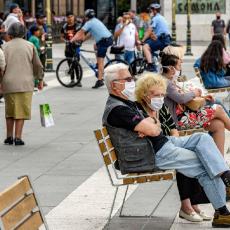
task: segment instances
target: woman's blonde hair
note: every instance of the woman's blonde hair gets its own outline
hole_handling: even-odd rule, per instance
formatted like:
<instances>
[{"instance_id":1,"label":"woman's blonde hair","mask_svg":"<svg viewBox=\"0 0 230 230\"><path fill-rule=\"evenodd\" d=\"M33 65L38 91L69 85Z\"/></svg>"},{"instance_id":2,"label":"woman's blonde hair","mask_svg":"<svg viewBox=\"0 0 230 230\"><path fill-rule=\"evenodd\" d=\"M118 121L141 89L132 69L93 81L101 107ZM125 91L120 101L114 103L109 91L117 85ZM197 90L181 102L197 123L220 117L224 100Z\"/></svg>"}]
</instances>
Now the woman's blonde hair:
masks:
<instances>
[{"instance_id":1,"label":"woman's blonde hair","mask_svg":"<svg viewBox=\"0 0 230 230\"><path fill-rule=\"evenodd\" d=\"M136 85L136 89L135 91L137 103L138 101L145 109L146 107L146 103L144 99L145 96L147 96L149 89L155 86L159 88L162 88L164 92L163 92L165 95L167 86L166 84L166 80L159 74L149 73L145 73L137 80Z\"/></svg>"}]
</instances>

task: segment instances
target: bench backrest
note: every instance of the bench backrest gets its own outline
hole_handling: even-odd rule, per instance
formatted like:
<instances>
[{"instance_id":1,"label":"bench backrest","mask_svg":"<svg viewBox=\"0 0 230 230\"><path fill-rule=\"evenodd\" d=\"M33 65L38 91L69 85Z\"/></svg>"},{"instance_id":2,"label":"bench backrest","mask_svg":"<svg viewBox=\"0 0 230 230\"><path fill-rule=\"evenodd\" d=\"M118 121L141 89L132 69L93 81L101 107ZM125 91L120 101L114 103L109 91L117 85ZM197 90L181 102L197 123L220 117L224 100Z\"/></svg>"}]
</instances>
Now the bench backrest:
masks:
<instances>
[{"instance_id":1,"label":"bench backrest","mask_svg":"<svg viewBox=\"0 0 230 230\"><path fill-rule=\"evenodd\" d=\"M116 186L120 186L130 184L142 183L154 181L166 180L170 180L174 179L175 175L175 170L159 171L152 173L147 172L145 173L134 173L125 175L121 175L120 171L116 170L115 163L117 159L116 153L111 141L107 130L105 126L102 128L94 131L95 136L102 156L105 164L106 169L108 173L112 185Z\"/></svg>"},{"instance_id":2,"label":"bench backrest","mask_svg":"<svg viewBox=\"0 0 230 230\"><path fill-rule=\"evenodd\" d=\"M28 176L23 176L16 182L11 186L2 192L0 194L0 215L2 227L2 230L38 230L41 225L44 224L45 228L48 230L47 224L46 224L42 214L35 195L30 181Z\"/></svg>"}]
</instances>

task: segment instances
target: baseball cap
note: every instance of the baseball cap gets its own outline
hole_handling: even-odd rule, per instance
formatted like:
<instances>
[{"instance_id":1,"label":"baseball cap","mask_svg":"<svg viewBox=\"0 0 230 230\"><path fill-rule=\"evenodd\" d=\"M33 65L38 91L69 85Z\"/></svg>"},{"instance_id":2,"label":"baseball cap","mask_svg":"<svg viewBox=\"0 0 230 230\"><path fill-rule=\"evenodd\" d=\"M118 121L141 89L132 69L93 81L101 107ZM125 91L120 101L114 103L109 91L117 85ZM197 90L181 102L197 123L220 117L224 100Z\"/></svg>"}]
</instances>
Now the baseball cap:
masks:
<instances>
[{"instance_id":1,"label":"baseball cap","mask_svg":"<svg viewBox=\"0 0 230 230\"><path fill-rule=\"evenodd\" d=\"M157 3L154 3L150 5L150 8L154 9L158 9L161 8L161 5Z\"/></svg>"},{"instance_id":2,"label":"baseball cap","mask_svg":"<svg viewBox=\"0 0 230 230\"><path fill-rule=\"evenodd\" d=\"M16 3L12 3L10 6L10 11L11 13L14 9L19 7L20 6Z\"/></svg>"}]
</instances>

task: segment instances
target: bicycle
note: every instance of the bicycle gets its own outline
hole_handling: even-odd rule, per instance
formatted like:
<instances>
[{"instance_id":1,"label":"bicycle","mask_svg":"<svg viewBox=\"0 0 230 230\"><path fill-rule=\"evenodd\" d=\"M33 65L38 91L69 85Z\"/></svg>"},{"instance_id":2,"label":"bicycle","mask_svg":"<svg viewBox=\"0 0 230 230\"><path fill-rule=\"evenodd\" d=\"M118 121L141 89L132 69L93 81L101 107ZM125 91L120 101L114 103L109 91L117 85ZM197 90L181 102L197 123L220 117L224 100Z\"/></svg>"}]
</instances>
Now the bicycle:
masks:
<instances>
[{"instance_id":1,"label":"bicycle","mask_svg":"<svg viewBox=\"0 0 230 230\"><path fill-rule=\"evenodd\" d=\"M72 87L76 86L81 82L83 74L82 67L79 60L83 60L87 65L94 73L95 77L98 77L98 73L97 64L90 61L83 53L92 53L96 54L96 52L94 51L87 50L79 48L81 47L81 43L71 43L66 41L68 47L73 55L73 57L71 58L66 58L60 61L58 65L57 64L56 75L57 79L61 85L62 85L69 88ZM115 59L110 59L107 54L105 58L106 63L104 67L106 68L109 65L116 63L123 63L127 65L129 65L126 61L119 59L113 58Z\"/></svg>"},{"instance_id":2,"label":"bicycle","mask_svg":"<svg viewBox=\"0 0 230 230\"><path fill-rule=\"evenodd\" d=\"M148 64L146 58L144 57L143 46L145 44L141 44L141 51L137 52L141 54L137 55L136 55L135 59L130 65L131 70L133 75L135 76L136 75L142 74L147 68ZM159 68L159 59L158 61L159 53L161 51L156 52L152 53L153 61L155 69L155 72L158 72Z\"/></svg>"}]
</instances>

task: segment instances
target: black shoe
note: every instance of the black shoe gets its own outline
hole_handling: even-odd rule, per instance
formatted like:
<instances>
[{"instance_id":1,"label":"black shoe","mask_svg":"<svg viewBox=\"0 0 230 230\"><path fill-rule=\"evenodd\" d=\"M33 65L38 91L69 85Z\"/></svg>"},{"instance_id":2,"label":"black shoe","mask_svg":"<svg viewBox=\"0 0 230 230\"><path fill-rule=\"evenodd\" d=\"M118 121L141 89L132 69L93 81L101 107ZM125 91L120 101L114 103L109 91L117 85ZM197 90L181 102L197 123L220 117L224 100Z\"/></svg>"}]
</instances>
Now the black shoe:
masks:
<instances>
[{"instance_id":1,"label":"black shoe","mask_svg":"<svg viewBox=\"0 0 230 230\"><path fill-rule=\"evenodd\" d=\"M14 143L13 138L14 137L8 137L4 140L4 144L13 145L13 141Z\"/></svg>"},{"instance_id":2,"label":"black shoe","mask_svg":"<svg viewBox=\"0 0 230 230\"><path fill-rule=\"evenodd\" d=\"M16 138L15 137L14 144L15 142L15 146L25 145L24 141L20 140L22 139Z\"/></svg>"},{"instance_id":3,"label":"black shoe","mask_svg":"<svg viewBox=\"0 0 230 230\"><path fill-rule=\"evenodd\" d=\"M82 85L80 81L76 86L78 87L82 87Z\"/></svg>"},{"instance_id":4,"label":"black shoe","mask_svg":"<svg viewBox=\"0 0 230 230\"><path fill-rule=\"evenodd\" d=\"M95 84L92 88L96 89L97 88L102 87L104 84L103 80L97 80Z\"/></svg>"}]
</instances>

